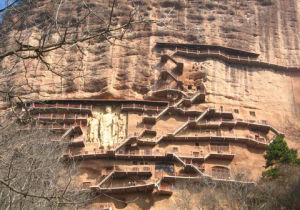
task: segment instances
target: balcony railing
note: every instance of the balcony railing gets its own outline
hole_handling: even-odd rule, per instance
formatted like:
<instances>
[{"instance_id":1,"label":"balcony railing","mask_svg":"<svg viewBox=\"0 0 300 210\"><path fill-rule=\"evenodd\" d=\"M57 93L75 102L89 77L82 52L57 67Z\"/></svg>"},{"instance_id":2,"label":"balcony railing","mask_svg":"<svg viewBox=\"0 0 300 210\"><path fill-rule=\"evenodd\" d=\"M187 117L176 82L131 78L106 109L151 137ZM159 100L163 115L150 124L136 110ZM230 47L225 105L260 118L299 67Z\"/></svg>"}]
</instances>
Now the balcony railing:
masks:
<instances>
[{"instance_id":1,"label":"balcony railing","mask_svg":"<svg viewBox=\"0 0 300 210\"><path fill-rule=\"evenodd\" d=\"M122 104L121 107L121 109L132 109L148 111L155 111L159 112L165 109L165 107L157 106L146 105L138 104Z\"/></svg>"},{"instance_id":2,"label":"balcony railing","mask_svg":"<svg viewBox=\"0 0 300 210\"><path fill-rule=\"evenodd\" d=\"M93 106L93 105L76 104L72 104L68 103L69 104L57 103L53 104L41 103L32 103L31 105L30 103L30 108L34 109L35 108L56 108L73 109L71 108L76 109L87 109L92 110Z\"/></svg>"}]
</instances>

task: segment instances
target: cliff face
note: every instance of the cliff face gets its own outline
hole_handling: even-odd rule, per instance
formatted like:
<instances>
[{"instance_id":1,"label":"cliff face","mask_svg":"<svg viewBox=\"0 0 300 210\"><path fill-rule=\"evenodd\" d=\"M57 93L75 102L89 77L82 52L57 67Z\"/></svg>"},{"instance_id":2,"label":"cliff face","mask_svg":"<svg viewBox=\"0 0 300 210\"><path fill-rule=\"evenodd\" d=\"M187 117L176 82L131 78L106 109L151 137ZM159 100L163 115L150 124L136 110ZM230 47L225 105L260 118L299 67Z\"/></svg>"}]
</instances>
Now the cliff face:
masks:
<instances>
[{"instance_id":1,"label":"cliff face","mask_svg":"<svg viewBox=\"0 0 300 210\"><path fill-rule=\"evenodd\" d=\"M169 101L173 96L168 92L158 92L166 87L175 89L176 93L192 97L201 91L205 92L205 99L196 105L192 103L187 109L204 112L208 107L225 114L233 112L233 120L271 125L286 135L286 139L290 147L299 149L300 111L300 57L299 40L300 3L296 0L283 1L277 0L247 0L243 1L223 0L130 0L124 1L118 0L113 12L112 26L117 27L128 22L130 13L134 10L137 18L156 20L153 24L146 23L130 25L122 40L112 39L107 41L105 36L65 46L42 55L44 63L36 59L26 59L10 56L0 60L0 70L9 75L0 79L0 89L10 91L15 95L21 95L26 101L65 99L87 99L92 104L93 99L103 99L101 106L109 101L120 113L125 100L132 100L134 109L136 100L148 100L141 103L143 107L152 100ZM53 44L61 35L55 32L57 28L62 34L68 24L68 32L76 33L75 37L83 37L94 32L100 26L106 26L113 0L92 0L86 1L78 0L62 1L48 0L42 2L38 1L30 9L23 4L19 6L29 16L23 21L19 21L20 16L7 15L2 25L2 52L17 46L15 42L16 37L25 44L37 45L42 39L44 33L50 34L46 41ZM249 170L257 180L260 176L264 166L263 150L252 149L243 143L230 147L236 157L230 166ZM190 119L186 116L177 117L167 112L165 117L151 128L157 132L157 138L174 132ZM128 111L126 120L120 117L124 132L121 137L130 137L143 132L147 127L143 125L144 111L138 113ZM84 134L93 140L84 148L78 149L78 154L92 154L99 145L95 143L99 133L84 127ZM100 161L84 162L81 180L88 179L89 168L101 168L112 163ZM86 127L93 125L92 117L96 118L104 113L104 107L98 108L97 113L88 120ZM10 105L8 100L0 103L2 109ZM235 134L244 136L249 133L247 129ZM150 203L154 210L162 207L156 202L154 206ZM185 150L189 152L196 146L192 144ZM206 165L217 165L213 160ZM99 121L94 125L99 131ZM224 133L232 135L228 128ZM154 112L160 113L156 105ZM194 137L199 134L193 131ZM54 31L48 29L54 26Z\"/></svg>"},{"instance_id":2,"label":"cliff face","mask_svg":"<svg viewBox=\"0 0 300 210\"><path fill-rule=\"evenodd\" d=\"M296 0L284 1L275 0L219 1L163 0L165 1L118 1L113 14L113 25L118 26L128 21L130 11L136 8L138 13L144 18L158 20L156 24L141 24L133 25L127 32L122 41L116 41L112 44L100 38L55 50L43 56L50 65L51 70L63 73L63 78L48 70L46 65L35 60L22 60L15 57L7 57L1 61L1 70L5 72L15 71L1 86L8 90L13 87L14 92L26 96L28 100L34 99L83 98L106 98L143 99L155 82L155 70L159 70L160 56L156 47L156 42L164 42L217 45L259 53L259 60L286 66L299 66L299 14L300 5ZM208 94L208 101L212 103L224 103L230 106L235 105L266 111L274 118L281 119L279 124L283 125L284 121L290 117L299 116L300 103L299 88L299 74L282 71L276 71L271 68L261 68L248 66L229 64L216 59L211 59L199 61L178 57L188 72L193 63L206 65L207 80L205 84ZM37 2L33 8L21 7L27 10L28 17L22 24L18 21L18 16L9 16L4 19L2 30L6 29L7 25L14 23L12 28L1 36L6 41L3 50L8 49L13 46L17 34L24 43L37 44L40 37L47 30L47 26L55 20L49 18L58 16L58 22L61 28L66 20L75 22L84 18L88 11L93 12L80 27L70 27L70 31L77 31L80 37L86 31L105 24L101 19L109 16L112 1L68 1L59 6L59 2L49 1ZM54 41L58 39L57 34L49 37ZM282 117L277 118L276 113Z\"/></svg>"},{"instance_id":3,"label":"cliff face","mask_svg":"<svg viewBox=\"0 0 300 210\"><path fill-rule=\"evenodd\" d=\"M157 41L198 44L212 44L242 49L248 51L252 51L260 54L259 59L284 65L299 65L299 46L298 42L299 18L297 1L260 1L256 0L239 2L233 1L185 1L181 0L169 1L119 1L114 12L115 24L121 24L126 22L130 11L135 7L143 17L160 21L159 23L150 25L146 24L133 26L126 34L123 40L112 45L100 39L78 44L83 50L83 54L76 45L63 49L55 50L47 55L47 61L57 69L62 70L69 76L74 75L73 79L61 79L56 75L46 70L44 65L37 64L32 61L28 62L27 69L35 72L27 75L30 85L39 90L40 95L52 98L71 98L132 97L142 98L143 94L147 93L150 84L151 74L158 61L158 56L154 48ZM13 42L13 35L22 32L23 39L31 44L35 43L50 21L46 17L52 17L57 11L58 3L50 0L42 3L38 3L35 8L30 8L28 20L22 25L9 32L8 43ZM80 1L62 3L58 12L58 20L62 22L70 16L76 21L85 16L85 5ZM102 17L108 14L112 1L89 1L88 5L92 11L103 11ZM90 16L83 27L93 27L101 21L95 16ZM1 63L2 69L7 69L11 63L10 59L4 59ZM18 73L14 79L15 83L19 83L18 78L25 76ZM72 28L80 32L87 28ZM20 61L18 64L20 69L25 70ZM33 23L38 23L38 28Z\"/></svg>"}]
</instances>

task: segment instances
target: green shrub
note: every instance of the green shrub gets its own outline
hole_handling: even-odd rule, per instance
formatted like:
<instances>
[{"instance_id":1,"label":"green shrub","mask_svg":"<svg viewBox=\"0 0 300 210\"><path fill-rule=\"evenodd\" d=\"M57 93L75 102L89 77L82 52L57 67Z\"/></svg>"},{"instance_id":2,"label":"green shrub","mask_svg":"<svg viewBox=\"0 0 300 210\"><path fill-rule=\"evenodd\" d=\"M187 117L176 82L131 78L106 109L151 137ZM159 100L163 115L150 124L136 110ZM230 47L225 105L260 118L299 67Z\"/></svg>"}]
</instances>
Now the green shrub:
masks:
<instances>
[{"instance_id":1,"label":"green shrub","mask_svg":"<svg viewBox=\"0 0 300 210\"><path fill-rule=\"evenodd\" d=\"M276 137L272 143L267 147L265 156L264 157L266 160L266 164L265 168L270 168L262 174L264 175L263 176L273 177L273 178L279 175L278 169L277 167L282 164L300 164L300 160L297 156L297 150L292 149L288 148L287 144L284 139L280 137Z\"/></svg>"}]
</instances>

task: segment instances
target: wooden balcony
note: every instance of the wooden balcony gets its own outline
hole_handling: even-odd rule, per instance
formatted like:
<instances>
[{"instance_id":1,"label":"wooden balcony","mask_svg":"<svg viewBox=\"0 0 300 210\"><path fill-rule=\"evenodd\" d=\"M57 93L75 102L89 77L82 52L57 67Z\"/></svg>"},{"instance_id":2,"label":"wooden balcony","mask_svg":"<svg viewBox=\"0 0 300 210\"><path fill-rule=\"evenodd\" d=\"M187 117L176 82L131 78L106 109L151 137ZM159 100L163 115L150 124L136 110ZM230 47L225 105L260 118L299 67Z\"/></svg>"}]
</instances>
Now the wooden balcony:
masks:
<instances>
[{"instance_id":1,"label":"wooden balcony","mask_svg":"<svg viewBox=\"0 0 300 210\"><path fill-rule=\"evenodd\" d=\"M92 109L92 105L74 104L69 104L71 103L65 104L57 103L53 104L41 103L33 103L29 105L29 110L32 114L43 113L80 113L87 114L91 115Z\"/></svg>"}]
</instances>

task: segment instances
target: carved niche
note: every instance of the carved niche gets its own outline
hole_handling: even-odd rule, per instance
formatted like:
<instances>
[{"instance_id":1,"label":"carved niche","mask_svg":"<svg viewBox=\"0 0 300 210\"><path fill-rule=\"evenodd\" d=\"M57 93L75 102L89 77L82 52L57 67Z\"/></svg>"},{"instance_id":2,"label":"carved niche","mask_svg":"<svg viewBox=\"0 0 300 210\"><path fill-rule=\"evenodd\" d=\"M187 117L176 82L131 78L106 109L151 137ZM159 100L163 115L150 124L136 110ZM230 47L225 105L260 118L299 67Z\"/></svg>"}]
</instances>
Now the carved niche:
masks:
<instances>
[{"instance_id":1,"label":"carved niche","mask_svg":"<svg viewBox=\"0 0 300 210\"><path fill-rule=\"evenodd\" d=\"M88 130L87 132L88 142L93 143L98 143L100 148L110 148L124 140L126 137L126 133L127 119L125 114L121 114L119 110L113 110L111 106L106 106L104 107L98 107L93 110L93 115L88 120Z\"/></svg>"}]
</instances>

